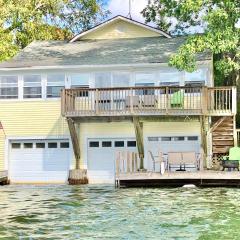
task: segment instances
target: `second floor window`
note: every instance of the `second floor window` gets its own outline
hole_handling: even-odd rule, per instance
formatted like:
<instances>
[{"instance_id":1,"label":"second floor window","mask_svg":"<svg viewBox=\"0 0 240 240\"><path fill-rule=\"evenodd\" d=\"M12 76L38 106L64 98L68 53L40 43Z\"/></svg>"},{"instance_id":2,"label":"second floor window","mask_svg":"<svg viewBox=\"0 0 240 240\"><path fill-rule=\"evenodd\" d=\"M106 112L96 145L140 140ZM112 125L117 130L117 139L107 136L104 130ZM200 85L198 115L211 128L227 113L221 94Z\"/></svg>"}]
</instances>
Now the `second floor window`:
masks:
<instances>
[{"instance_id":1,"label":"second floor window","mask_svg":"<svg viewBox=\"0 0 240 240\"><path fill-rule=\"evenodd\" d=\"M41 76L39 75L25 75L23 79L24 83L23 96L25 98L40 98L42 97L42 93Z\"/></svg>"},{"instance_id":2,"label":"second floor window","mask_svg":"<svg viewBox=\"0 0 240 240\"><path fill-rule=\"evenodd\" d=\"M14 99L18 98L18 77L16 76L1 76L0 79L0 99Z\"/></svg>"},{"instance_id":3,"label":"second floor window","mask_svg":"<svg viewBox=\"0 0 240 240\"><path fill-rule=\"evenodd\" d=\"M60 93L61 91L65 86L65 76L63 75L57 74L47 75L47 97L49 98L60 97Z\"/></svg>"}]
</instances>

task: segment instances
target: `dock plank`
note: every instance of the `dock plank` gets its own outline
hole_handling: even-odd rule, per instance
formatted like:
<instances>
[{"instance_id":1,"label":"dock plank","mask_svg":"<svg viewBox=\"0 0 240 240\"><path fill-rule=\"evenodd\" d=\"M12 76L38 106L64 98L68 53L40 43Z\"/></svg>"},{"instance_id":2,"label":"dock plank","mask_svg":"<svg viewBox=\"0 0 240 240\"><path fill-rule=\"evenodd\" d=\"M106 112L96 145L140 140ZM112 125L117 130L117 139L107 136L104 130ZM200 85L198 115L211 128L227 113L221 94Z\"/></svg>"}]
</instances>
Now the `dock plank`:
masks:
<instances>
[{"instance_id":1,"label":"dock plank","mask_svg":"<svg viewBox=\"0 0 240 240\"><path fill-rule=\"evenodd\" d=\"M240 187L240 172L236 171L229 172L215 171L200 171L196 172L167 172L161 176L160 173L154 173L150 172L144 173L119 174L116 179L120 187L180 187L187 184L193 184L197 186L208 187L212 186L213 187Z\"/></svg>"}]
</instances>

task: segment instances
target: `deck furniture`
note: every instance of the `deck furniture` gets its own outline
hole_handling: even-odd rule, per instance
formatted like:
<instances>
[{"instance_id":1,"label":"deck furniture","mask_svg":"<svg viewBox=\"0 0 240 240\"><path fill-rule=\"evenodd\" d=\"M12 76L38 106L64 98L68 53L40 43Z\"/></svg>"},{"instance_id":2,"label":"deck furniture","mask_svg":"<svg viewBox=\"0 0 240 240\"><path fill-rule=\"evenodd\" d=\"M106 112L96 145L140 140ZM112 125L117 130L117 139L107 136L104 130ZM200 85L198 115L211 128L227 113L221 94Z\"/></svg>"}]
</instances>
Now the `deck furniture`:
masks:
<instances>
[{"instance_id":1,"label":"deck furniture","mask_svg":"<svg viewBox=\"0 0 240 240\"><path fill-rule=\"evenodd\" d=\"M157 97L154 95L144 95L143 97L142 106L145 107L155 107L157 103Z\"/></svg>"},{"instance_id":2,"label":"deck furniture","mask_svg":"<svg viewBox=\"0 0 240 240\"><path fill-rule=\"evenodd\" d=\"M172 108L183 108L184 106L184 91L180 90L179 90L175 92L174 92L171 97L170 102Z\"/></svg>"},{"instance_id":3,"label":"deck furniture","mask_svg":"<svg viewBox=\"0 0 240 240\"><path fill-rule=\"evenodd\" d=\"M175 165L179 166L179 169L175 170L178 171L185 171L187 165L194 166L198 171L200 163L199 165L200 160L195 152L169 152L168 155L168 166L169 172L174 164Z\"/></svg>"},{"instance_id":4,"label":"deck furniture","mask_svg":"<svg viewBox=\"0 0 240 240\"><path fill-rule=\"evenodd\" d=\"M181 169L182 161L182 153L180 152L169 152L168 155L168 171L172 171L171 170L172 167L177 165L178 167L179 165L179 169Z\"/></svg>"},{"instance_id":5,"label":"deck furniture","mask_svg":"<svg viewBox=\"0 0 240 240\"><path fill-rule=\"evenodd\" d=\"M134 107L139 107L140 105L140 100L139 96L126 96L126 108L130 108L131 106Z\"/></svg>"},{"instance_id":6,"label":"deck furniture","mask_svg":"<svg viewBox=\"0 0 240 240\"><path fill-rule=\"evenodd\" d=\"M162 152L158 152L160 153L156 156L155 157L151 151L147 151L149 152L150 159L151 158L153 169L152 169L154 173L156 170L156 164L160 163L159 164L160 166L160 172L161 172L164 170L162 169L161 168L164 167L162 163L164 163L163 153Z\"/></svg>"},{"instance_id":7,"label":"deck furniture","mask_svg":"<svg viewBox=\"0 0 240 240\"><path fill-rule=\"evenodd\" d=\"M224 156L223 159L222 164L223 170L224 172L225 168L231 169L231 168L240 170L239 169L240 153L240 147L232 147L234 148L230 148L229 153L229 155L228 156Z\"/></svg>"},{"instance_id":8,"label":"deck furniture","mask_svg":"<svg viewBox=\"0 0 240 240\"><path fill-rule=\"evenodd\" d=\"M199 169L200 161L199 157L201 156L197 157L197 154L194 152L182 152L182 162L184 166L184 170L186 167L186 165L193 165L198 171Z\"/></svg>"}]
</instances>

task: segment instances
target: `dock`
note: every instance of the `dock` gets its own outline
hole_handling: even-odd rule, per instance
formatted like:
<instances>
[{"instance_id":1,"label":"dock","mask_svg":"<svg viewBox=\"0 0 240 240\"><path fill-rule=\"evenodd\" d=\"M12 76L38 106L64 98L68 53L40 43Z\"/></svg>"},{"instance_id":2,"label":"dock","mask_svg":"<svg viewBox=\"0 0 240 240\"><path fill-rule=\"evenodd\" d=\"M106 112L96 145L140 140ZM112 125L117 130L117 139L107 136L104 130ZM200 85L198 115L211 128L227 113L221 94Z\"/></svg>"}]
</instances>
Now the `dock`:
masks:
<instances>
[{"instance_id":1,"label":"dock","mask_svg":"<svg viewBox=\"0 0 240 240\"><path fill-rule=\"evenodd\" d=\"M221 171L203 170L205 171L187 172L165 172L162 176L160 173L152 172L127 173L122 173L116 176L116 186L121 188L126 187L124 188L137 187L182 187L185 185L192 184L198 187L240 187L240 171Z\"/></svg>"},{"instance_id":2,"label":"dock","mask_svg":"<svg viewBox=\"0 0 240 240\"><path fill-rule=\"evenodd\" d=\"M8 178L8 172L6 171L0 171L0 185L7 185L9 183Z\"/></svg>"}]
</instances>

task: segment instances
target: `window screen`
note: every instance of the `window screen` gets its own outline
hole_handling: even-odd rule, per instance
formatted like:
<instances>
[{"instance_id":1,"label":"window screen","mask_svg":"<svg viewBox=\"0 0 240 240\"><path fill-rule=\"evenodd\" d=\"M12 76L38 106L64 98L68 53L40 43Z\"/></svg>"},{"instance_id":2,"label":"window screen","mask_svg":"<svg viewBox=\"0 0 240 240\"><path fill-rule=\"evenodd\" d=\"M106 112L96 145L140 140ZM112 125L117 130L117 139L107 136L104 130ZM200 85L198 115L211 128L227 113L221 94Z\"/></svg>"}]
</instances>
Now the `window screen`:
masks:
<instances>
[{"instance_id":1,"label":"window screen","mask_svg":"<svg viewBox=\"0 0 240 240\"><path fill-rule=\"evenodd\" d=\"M57 74L52 74L47 76L47 97L50 98L56 97L60 97L60 93L61 91L65 86L65 75Z\"/></svg>"},{"instance_id":2,"label":"window screen","mask_svg":"<svg viewBox=\"0 0 240 240\"><path fill-rule=\"evenodd\" d=\"M23 97L26 98L41 98L42 96L41 75L27 75L25 76L24 77L24 84Z\"/></svg>"},{"instance_id":3,"label":"window screen","mask_svg":"<svg viewBox=\"0 0 240 240\"><path fill-rule=\"evenodd\" d=\"M16 76L0 76L0 99L11 99L18 98L18 77Z\"/></svg>"}]
</instances>

